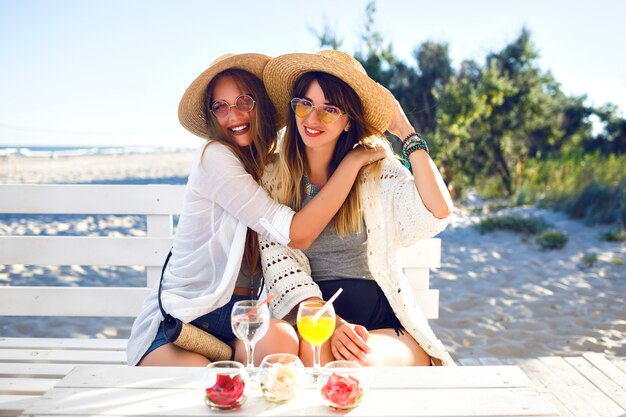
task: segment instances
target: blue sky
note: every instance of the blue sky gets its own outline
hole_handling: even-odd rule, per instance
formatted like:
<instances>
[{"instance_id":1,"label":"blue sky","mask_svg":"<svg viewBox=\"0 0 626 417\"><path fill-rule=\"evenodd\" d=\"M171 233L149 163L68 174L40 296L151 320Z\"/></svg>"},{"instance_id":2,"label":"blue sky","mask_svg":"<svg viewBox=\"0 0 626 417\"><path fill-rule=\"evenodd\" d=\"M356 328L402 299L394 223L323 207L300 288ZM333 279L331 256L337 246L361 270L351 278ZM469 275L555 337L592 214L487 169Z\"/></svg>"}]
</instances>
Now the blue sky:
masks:
<instances>
[{"instance_id":1,"label":"blue sky","mask_svg":"<svg viewBox=\"0 0 626 417\"><path fill-rule=\"evenodd\" d=\"M197 146L202 142L179 126L177 115L178 101L189 83L215 58L224 53L259 52L274 56L291 52L315 52L319 46L310 28L321 30L326 23L344 40L343 49L350 54L359 48L367 0L318 0L311 2L275 1L71 0L0 0L0 145L34 146L131 145ZM467 57L482 62L487 52L500 49L515 38L524 24L529 29L541 55L541 66L552 71L567 94L588 94L590 104L614 103L626 110L626 25L621 24L620 17L626 16L626 2L603 0L593 1L467 1L377 0L376 28L406 62L413 64L412 51L425 40L447 41L455 65Z\"/></svg>"}]
</instances>

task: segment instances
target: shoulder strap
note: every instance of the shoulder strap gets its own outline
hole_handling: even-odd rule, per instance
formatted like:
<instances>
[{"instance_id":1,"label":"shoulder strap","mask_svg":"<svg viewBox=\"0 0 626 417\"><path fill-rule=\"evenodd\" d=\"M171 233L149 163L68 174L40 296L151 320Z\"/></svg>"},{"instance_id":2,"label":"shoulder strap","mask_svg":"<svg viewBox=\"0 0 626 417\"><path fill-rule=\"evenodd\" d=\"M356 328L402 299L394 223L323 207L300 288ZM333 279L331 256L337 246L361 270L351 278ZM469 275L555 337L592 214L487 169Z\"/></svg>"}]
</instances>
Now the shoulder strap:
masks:
<instances>
[{"instance_id":1,"label":"shoulder strap","mask_svg":"<svg viewBox=\"0 0 626 417\"><path fill-rule=\"evenodd\" d=\"M172 253L171 249L168 254L162 269L159 286L158 295L158 302L160 310L164 318L166 318L169 316L165 311L162 306L161 297L162 284L164 273L164 272L172 254Z\"/></svg>"}]
</instances>

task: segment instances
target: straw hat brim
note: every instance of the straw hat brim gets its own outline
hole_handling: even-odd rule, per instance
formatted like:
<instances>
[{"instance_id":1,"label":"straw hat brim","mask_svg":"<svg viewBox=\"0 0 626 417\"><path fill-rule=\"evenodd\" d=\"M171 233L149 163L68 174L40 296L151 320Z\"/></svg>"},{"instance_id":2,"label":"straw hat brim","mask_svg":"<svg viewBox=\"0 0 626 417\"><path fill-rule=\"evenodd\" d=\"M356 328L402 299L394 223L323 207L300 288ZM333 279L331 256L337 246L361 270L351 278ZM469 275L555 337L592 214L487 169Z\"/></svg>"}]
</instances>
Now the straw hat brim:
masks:
<instances>
[{"instance_id":1,"label":"straw hat brim","mask_svg":"<svg viewBox=\"0 0 626 417\"><path fill-rule=\"evenodd\" d=\"M380 133L384 133L390 125L393 115L393 106L390 98L381 86L363 72L359 71L350 61L335 59L333 57L347 56L351 61L355 59L337 51L323 51L327 52L335 52L335 54L322 54L292 53L279 56L271 60L265 67L263 78L267 91L278 112L284 117L288 114L294 85L297 79L302 75L308 72L323 72L336 76L350 86L358 94L364 109L364 116L370 125Z\"/></svg>"},{"instance_id":2,"label":"straw hat brim","mask_svg":"<svg viewBox=\"0 0 626 417\"><path fill-rule=\"evenodd\" d=\"M206 89L215 76L227 69L239 69L247 71L255 75L262 80L264 68L272 58L263 54L249 53L244 54L225 55L218 58L190 84L180 101L178 111L179 121L187 130L196 135L204 138L211 139L207 130L207 122L205 116L204 106L206 106L204 99Z\"/></svg>"}]
</instances>

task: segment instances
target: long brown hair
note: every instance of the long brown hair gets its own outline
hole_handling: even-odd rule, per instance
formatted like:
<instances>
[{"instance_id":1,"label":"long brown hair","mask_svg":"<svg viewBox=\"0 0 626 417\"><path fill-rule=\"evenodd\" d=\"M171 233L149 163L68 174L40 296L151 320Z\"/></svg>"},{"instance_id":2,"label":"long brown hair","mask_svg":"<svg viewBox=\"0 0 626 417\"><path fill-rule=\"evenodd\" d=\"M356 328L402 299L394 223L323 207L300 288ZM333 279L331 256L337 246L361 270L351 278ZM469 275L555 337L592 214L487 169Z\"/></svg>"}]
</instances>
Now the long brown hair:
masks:
<instances>
[{"instance_id":1,"label":"long brown hair","mask_svg":"<svg viewBox=\"0 0 626 417\"><path fill-rule=\"evenodd\" d=\"M332 175L345 156L358 144L370 149L387 142L365 119L362 103L355 91L347 83L332 75L321 72L309 72L304 74L295 82L292 97L303 97L312 82L317 80L327 101L343 110L350 118L350 126L347 132L343 131L340 135L333 153L329 169L328 176ZM280 167L279 171L280 187L278 198L281 203L288 205L297 211L302 208L304 197L304 188L302 184L303 174L308 171L307 161L305 155L305 146L297 128L295 114L289 111L285 135L280 145ZM355 232L361 232L363 225L360 203L360 182L357 178L346 200L333 219L334 227L338 235L342 237ZM374 163L368 169L380 170L381 162Z\"/></svg>"},{"instance_id":2,"label":"long brown hair","mask_svg":"<svg viewBox=\"0 0 626 417\"><path fill-rule=\"evenodd\" d=\"M241 161L246 171L258 182L262 176L267 162L276 153L277 143L278 117L275 109L269 97L261 80L254 75L246 71L238 69L228 69L215 76L209 84L205 92L204 107L205 119L207 123L207 129L212 139L229 147ZM233 141L231 136L220 126L216 119L210 111L213 100L212 94L217 81L226 77L230 77L242 91L252 96L255 101L254 116L250 122L250 129L253 143L246 147L240 147ZM260 270L260 259L257 233L248 228L246 239L246 243L244 255L244 261L252 274ZM205 146L210 146L210 142Z\"/></svg>"}]
</instances>

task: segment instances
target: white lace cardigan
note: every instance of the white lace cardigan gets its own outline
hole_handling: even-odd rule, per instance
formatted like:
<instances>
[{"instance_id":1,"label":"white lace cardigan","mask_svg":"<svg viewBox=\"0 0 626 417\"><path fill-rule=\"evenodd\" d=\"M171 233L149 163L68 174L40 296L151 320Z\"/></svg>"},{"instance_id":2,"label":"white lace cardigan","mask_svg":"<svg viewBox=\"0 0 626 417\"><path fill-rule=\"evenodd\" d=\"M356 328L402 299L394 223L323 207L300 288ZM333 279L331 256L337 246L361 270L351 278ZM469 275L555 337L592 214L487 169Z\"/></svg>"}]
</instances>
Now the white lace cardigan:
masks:
<instances>
[{"instance_id":1,"label":"white lace cardigan","mask_svg":"<svg viewBox=\"0 0 626 417\"><path fill-rule=\"evenodd\" d=\"M399 247L412 245L418 240L434 236L446 227L448 220L436 218L423 204L415 185L413 175L395 159L388 158L383 161L380 176L374 177L369 168L363 169L358 179L361 183L361 206L363 210L367 236L368 265L372 275L381 288L402 325L430 356L434 365L454 365L454 362L432 330L423 312L416 302L411 287L402 270L398 257ZM260 237L261 258L267 291L276 295L270 306L273 316L283 318L303 300L310 297L322 297L321 292L311 277L311 269L307 258L302 251L277 243L267 238ZM275 195L279 187L277 176L273 174L276 166L269 166L263 178L263 184L271 195Z\"/></svg>"}]
</instances>

